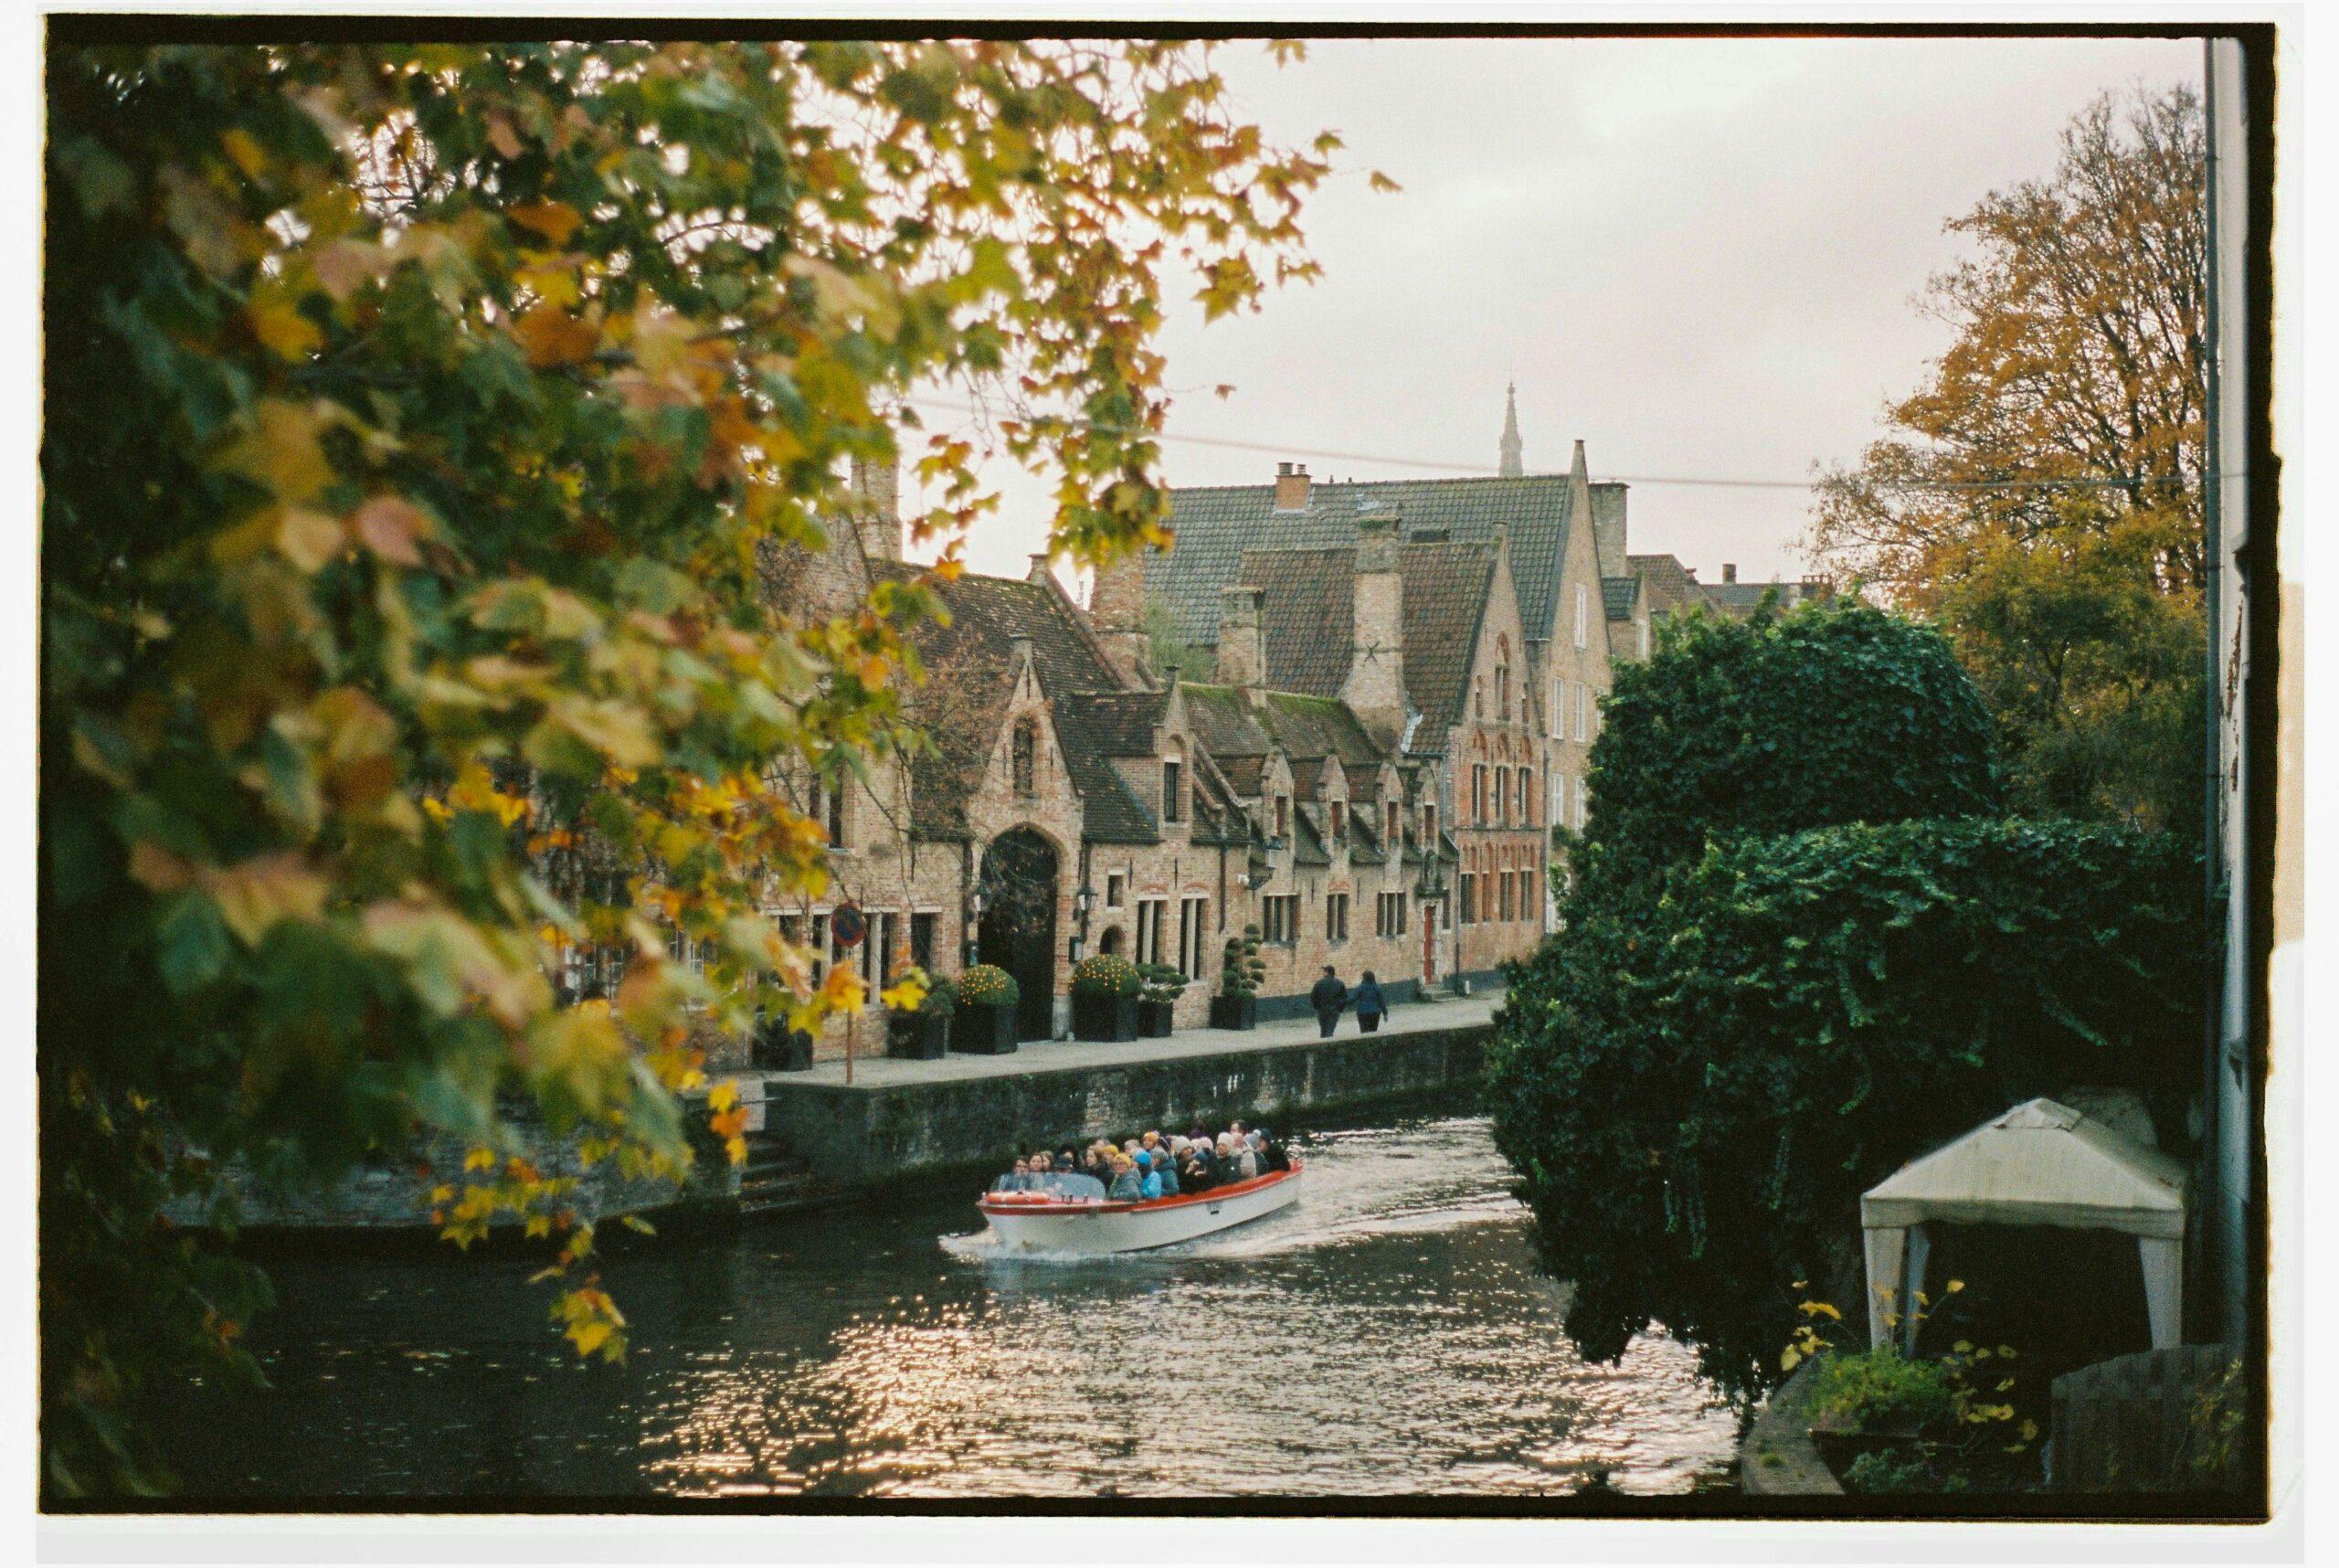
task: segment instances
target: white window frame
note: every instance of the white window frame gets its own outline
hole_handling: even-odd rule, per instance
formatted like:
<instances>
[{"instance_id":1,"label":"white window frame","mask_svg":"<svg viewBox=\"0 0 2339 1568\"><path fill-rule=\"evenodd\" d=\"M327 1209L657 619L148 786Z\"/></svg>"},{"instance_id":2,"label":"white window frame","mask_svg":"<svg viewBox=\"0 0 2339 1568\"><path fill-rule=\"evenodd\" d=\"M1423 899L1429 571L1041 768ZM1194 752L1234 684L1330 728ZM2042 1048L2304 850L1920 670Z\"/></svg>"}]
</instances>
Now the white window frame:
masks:
<instances>
[{"instance_id":1,"label":"white window frame","mask_svg":"<svg viewBox=\"0 0 2339 1568\"><path fill-rule=\"evenodd\" d=\"M1574 647L1582 649L1587 646L1588 628L1588 597L1586 586L1580 583L1576 585L1575 600Z\"/></svg>"}]
</instances>

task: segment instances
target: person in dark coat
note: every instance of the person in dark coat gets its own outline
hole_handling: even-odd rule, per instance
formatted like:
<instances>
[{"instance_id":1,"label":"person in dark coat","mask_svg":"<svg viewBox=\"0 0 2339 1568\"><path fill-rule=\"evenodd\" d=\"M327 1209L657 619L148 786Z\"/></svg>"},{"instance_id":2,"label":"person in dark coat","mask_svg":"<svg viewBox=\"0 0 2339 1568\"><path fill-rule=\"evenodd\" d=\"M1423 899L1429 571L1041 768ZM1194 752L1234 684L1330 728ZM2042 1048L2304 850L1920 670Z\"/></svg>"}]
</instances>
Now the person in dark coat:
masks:
<instances>
[{"instance_id":1,"label":"person in dark coat","mask_svg":"<svg viewBox=\"0 0 2339 1568\"><path fill-rule=\"evenodd\" d=\"M1353 998L1353 1004L1359 1019L1360 1032L1376 1033L1381 1016L1388 1009L1372 970L1366 970Z\"/></svg>"},{"instance_id":2,"label":"person in dark coat","mask_svg":"<svg viewBox=\"0 0 2339 1568\"><path fill-rule=\"evenodd\" d=\"M1318 1019L1321 1037L1328 1038L1333 1035L1338 1020L1348 1001L1347 988L1338 978L1334 966L1325 965L1322 976L1310 990L1310 1002Z\"/></svg>"},{"instance_id":3,"label":"person in dark coat","mask_svg":"<svg viewBox=\"0 0 2339 1568\"><path fill-rule=\"evenodd\" d=\"M1208 1191L1216 1184L1215 1173L1209 1157L1208 1145L1198 1139L1189 1144L1179 1173L1181 1189L1186 1194L1195 1194Z\"/></svg>"}]
</instances>

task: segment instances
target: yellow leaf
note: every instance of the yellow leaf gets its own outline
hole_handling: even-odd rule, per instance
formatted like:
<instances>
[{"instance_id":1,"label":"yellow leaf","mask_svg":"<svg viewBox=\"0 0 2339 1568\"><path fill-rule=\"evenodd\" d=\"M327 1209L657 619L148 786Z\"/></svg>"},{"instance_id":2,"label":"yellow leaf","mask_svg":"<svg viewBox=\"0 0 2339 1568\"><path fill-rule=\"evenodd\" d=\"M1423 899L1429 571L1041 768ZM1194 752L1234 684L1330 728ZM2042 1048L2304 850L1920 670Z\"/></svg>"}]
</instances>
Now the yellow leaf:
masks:
<instances>
[{"instance_id":1,"label":"yellow leaf","mask_svg":"<svg viewBox=\"0 0 2339 1568\"><path fill-rule=\"evenodd\" d=\"M495 1157L492 1150L485 1148L474 1148L467 1153L464 1162L465 1171L484 1171L492 1168L495 1162Z\"/></svg>"},{"instance_id":2,"label":"yellow leaf","mask_svg":"<svg viewBox=\"0 0 2339 1568\"><path fill-rule=\"evenodd\" d=\"M549 1216L540 1214L534 1214L528 1217L524 1226L524 1234L530 1237L548 1236L550 1229Z\"/></svg>"},{"instance_id":3,"label":"yellow leaf","mask_svg":"<svg viewBox=\"0 0 2339 1568\"><path fill-rule=\"evenodd\" d=\"M589 1355L608 1340L613 1331L611 1325L603 1321L585 1321L573 1326L567 1335L575 1341L579 1355Z\"/></svg>"},{"instance_id":4,"label":"yellow leaf","mask_svg":"<svg viewBox=\"0 0 2339 1568\"><path fill-rule=\"evenodd\" d=\"M1371 190L1381 193L1394 194L1402 192L1402 186L1382 172L1375 170L1369 175L1369 184Z\"/></svg>"},{"instance_id":5,"label":"yellow leaf","mask_svg":"<svg viewBox=\"0 0 2339 1568\"><path fill-rule=\"evenodd\" d=\"M1782 1353L1781 1365L1783 1371L1792 1371L1803 1358L1800 1352L1791 1346Z\"/></svg>"},{"instance_id":6,"label":"yellow leaf","mask_svg":"<svg viewBox=\"0 0 2339 1568\"><path fill-rule=\"evenodd\" d=\"M275 529L275 543L279 553L305 573L315 573L333 561L346 545L346 534L337 519L304 508L286 507L278 512Z\"/></svg>"},{"instance_id":7,"label":"yellow leaf","mask_svg":"<svg viewBox=\"0 0 2339 1568\"><path fill-rule=\"evenodd\" d=\"M248 178L257 179L266 166L265 154L252 137L241 128L233 128L223 133L220 140L224 150Z\"/></svg>"},{"instance_id":8,"label":"yellow leaf","mask_svg":"<svg viewBox=\"0 0 2339 1568\"><path fill-rule=\"evenodd\" d=\"M1962 1291L1964 1287L1964 1283L1962 1279L1953 1278L1947 1282L1945 1288L1947 1292L1952 1293Z\"/></svg>"},{"instance_id":9,"label":"yellow leaf","mask_svg":"<svg viewBox=\"0 0 2339 1568\"><path fill-rule=\"evenodd\" d=\"M2016 1351L2012 1347L2002 1344L1997 1349L1997 1352L2002 1358L2013 1360L2016 1356Z\"/></svg>"},{"instance_id":10,"label":"yellow leaf","mask_svg":"<svg viewBox=\"0 0 2339 1568\"><path fill-rule=\"evenodd\" d=\"M350 522L356 537L378 557L402 566L418 566L422 561L416 542L430 536L434 529L429 517L412 503L397 496L386 494L372 497L358 508Z\"/></svg>"},{"instance_id":11,"label":"yellow leaf","mask_svg":"<svg viewBox=\"0 0 2339 1568\"><path fill-rule=\"evenodd\" d=\"M255 335L270 351L285 361L300 361L323 345L323 334L298 308L292 300L280 293L255 298L246 309L245 315Z\"/></svg>"},{"instance_id":12,"label":"yellow leaf","mask_svg":"<svg viewBox=\"0 0 2339 1568\"><path fill-rule=\"evenodd\" d=\"M709 1094L709 1103L712 1109L718 1113L730 1111L737 1101L737 1090L736 1083L727 1080L715 1086Z\"/></svg>"},{"instance_id":13,"label":"yellow leaf","mask_svg":"<svg viewBox=\"0 0 2339 1568\"><path fill-rule=\"evenodd\" d=\"M594 326L552 303L543 303L527 313L513 324L513 333L519 339L531 365L542 369L581 362L592 355L599 344L599 334Z\"/></svg>"},{"instance_id":14,"label":"yellow leaf","mask_svg":"<svg viewBox=\"0 0 2339 1568\"><path fill-rule=\"evenodd\" d=\"M564 202L538 202L516 206L507 210L506 216L514 223L542 236L555 248L565 247L569 238L582 223L582 217L573 207Z\"/></svg>"}]
</instances>

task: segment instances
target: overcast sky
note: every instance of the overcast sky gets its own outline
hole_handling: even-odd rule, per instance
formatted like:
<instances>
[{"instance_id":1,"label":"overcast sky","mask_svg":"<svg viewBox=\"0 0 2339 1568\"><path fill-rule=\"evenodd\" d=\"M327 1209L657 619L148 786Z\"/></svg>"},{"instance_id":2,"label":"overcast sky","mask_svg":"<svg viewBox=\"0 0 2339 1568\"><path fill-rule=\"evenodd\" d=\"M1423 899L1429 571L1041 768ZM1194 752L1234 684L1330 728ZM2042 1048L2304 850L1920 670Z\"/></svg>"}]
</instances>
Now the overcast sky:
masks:
<instances>
[{"instance_id":1,"label":"overcast sky","mask_svg":"<svg viewBox=\"0 0 2339 1568\"><path fill-rule=\"evenodd\" d=\"M1718 489L1654 482L1667 477L1803 482L1815 461L1849 461L1876 433L1881 404L1913 388L1947 333L1910 306L1929 273L1956 259L1961 242L1942 226L1993 189L2052 173L2060 126L2099 91L2199 80L2198 40L1318 40L1303 64L1277 70L1252 43L1226 46L1220 61L1245 111L1286 143L1335 128L1349 144L1303 218L1324 279L1268 295L1264 313L1209 324L1183 301L1166 331L1173 435L1272 443L1268 453L1173 440L1164 445L1167 476L1176 484L1265 482L1279 455L1306 461L1317 477L1434 477L1441 471L1308 454L1331 451L1495 469L1506 382L1515 378L1528 471L1562 471L1581 438L1594 477L1631 480L1631 548L1675 553L1710 582L1732 561L1745 580L1800 575L1807 494L1799 489ZM1003 462L992 469L1006 503L968 542L973 568L1020 575L1046 535L1046 492ZM1402 195L1369 191L1371 167L1401 182Z\"/></svg>"}]
</instances>

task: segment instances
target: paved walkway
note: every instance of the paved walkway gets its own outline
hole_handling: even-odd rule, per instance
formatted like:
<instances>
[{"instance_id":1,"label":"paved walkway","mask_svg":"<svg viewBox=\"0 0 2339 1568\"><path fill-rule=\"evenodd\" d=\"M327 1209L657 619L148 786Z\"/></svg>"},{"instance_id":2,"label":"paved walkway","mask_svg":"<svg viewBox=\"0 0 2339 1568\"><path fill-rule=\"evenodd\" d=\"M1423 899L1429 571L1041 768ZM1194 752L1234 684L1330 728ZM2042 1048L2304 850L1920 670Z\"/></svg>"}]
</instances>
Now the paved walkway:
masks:
<instances>
[{"instance_id":1,"label":"paved walkway","mask_svg":"<svg viewBox=\"0 0 2339 1568\"><path fill-rule=\"evenodd\" d=\"M883 1054L883 1032L874 1030L874 1053L856 1057L851 1086L857 1089L1004 1077L1072 1068L1120 1065L1220 1054L1277 1050L1318 1042L1318 1022L1312 1017L1265 1023L1250 1032L1191 1029L1169 1036L1122 1043L1082 1042L1025 1042L1014 1054L1000 1056L954 1054L931 1061L888 1058ZM1385 1017L1375 1038L1486 1024L1503 998L1497 988L1467 997L1403 1004ZM763 1075L767 1092L783 1093L794 1086L837 1087L845 1085L845 1065L841 1059L823 1062L806 1072ZM1335 1033L1339 1039L1362 1038L1353 1013L1344 1015Z\"/></svg>"}]
</instances>

